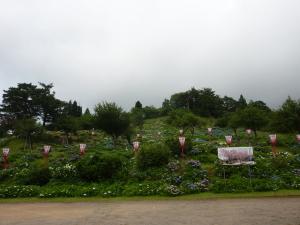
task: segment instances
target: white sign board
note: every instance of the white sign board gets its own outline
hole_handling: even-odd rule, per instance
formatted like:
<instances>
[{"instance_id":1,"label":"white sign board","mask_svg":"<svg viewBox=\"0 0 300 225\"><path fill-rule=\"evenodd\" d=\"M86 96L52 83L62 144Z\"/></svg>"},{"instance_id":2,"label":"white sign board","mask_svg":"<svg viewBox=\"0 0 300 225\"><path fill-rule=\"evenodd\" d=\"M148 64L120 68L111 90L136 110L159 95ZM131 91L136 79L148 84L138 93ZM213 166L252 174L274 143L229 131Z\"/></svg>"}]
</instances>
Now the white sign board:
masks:
<instances>
[{"instance_id":1,"label":"white sign board","mask_svg":"<svg viewBox=\"0 0 300 225\"><path fill-rule=\"evenodd\" d=\"M218 148L218 157L220 161L221 161L223 165L252 165L256 163L253 160L253 147L228 147L226 148Z\"/></svg>"}]
</instances>

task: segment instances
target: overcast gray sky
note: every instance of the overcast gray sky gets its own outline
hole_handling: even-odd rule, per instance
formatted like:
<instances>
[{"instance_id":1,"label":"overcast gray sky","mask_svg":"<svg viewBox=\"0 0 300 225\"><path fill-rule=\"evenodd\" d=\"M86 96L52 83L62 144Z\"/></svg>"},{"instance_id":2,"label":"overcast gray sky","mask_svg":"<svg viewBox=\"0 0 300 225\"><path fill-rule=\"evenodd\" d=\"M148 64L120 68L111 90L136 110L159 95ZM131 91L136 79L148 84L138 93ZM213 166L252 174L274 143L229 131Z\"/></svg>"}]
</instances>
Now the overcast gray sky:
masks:
<instances>
[{"instance_id":1,"label":"overcast gray sky","mask_svg":"<svg viewBox=\"0 0 300 225\"><path fill-rule=\"evenodd\" d=\"M139 99L145 105L159 106L164 98L176 92L187 90L193 86L197 88L212 87L220 96L227 95L237 98L242 92L247 99L262 99L275 108L289 96L300 99L300 0L294 0L131 0L46 0L0 0L0 91L21 82L53 82L58 97L65 100L76 99L81 105L93 108L95 104L104 100L116 102L127 109L134 105L135 101Z\"/></svg>"}]
</instances>

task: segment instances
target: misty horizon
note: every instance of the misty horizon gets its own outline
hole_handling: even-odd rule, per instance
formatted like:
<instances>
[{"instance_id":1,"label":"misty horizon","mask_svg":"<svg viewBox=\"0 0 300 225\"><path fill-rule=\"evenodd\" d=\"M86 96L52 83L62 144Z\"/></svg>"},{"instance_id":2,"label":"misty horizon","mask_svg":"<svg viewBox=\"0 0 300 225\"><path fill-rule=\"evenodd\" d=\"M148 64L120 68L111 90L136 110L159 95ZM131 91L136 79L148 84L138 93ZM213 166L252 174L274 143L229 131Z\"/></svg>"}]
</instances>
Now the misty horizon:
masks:
<instances>
[{"instance_id":1,"label":"misty horizon","mask_svg":"<svg viewBox=\"0 0 300 225\"><path fill-rule=\"evenodd\" d=\"M294 99L300 99L300 67L299 63L300 53L300 27L299 0L272 0L244 2L235 0L189 1L142 1L132 0L126 1L114 0L109 2L101 1L91 1L87 3L81 0L45 1L33 1L19 2L13 0L2 4L0 11L0 101L4 90L19 83L53 83L57 97L66 101L75 99L85 108L93 109L96 104L103 101L115 102L128 111L139 100L145 105L160 107L163 100L175 93L188 90L192 87L198 89L211 88L222 97L226 95L238 99L241 93L248 100L262 100L272 108L278 108L289 95Z\"/></svg>"}]
</instances>

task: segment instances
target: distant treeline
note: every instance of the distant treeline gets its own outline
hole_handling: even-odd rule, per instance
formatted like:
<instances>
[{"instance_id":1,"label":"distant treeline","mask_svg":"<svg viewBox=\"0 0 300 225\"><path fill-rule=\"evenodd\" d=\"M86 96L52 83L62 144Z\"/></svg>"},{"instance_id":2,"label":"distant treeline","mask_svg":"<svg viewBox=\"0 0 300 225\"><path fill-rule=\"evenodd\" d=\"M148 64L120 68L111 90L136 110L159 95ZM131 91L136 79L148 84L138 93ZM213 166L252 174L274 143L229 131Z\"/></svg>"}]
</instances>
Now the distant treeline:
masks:
<instances>
[{"instance_id":1,"label":"distant treeline","mask_svg":"<svg viewBox=\"0 0 300 225\"><path fill-rule=\"evenodd\" d=\"M67 135L80 129L101 129L115 137L125 134L128 138L134 127L138 127L142 128L144 120L164 116L169 116L171 123L176 123L180 127L194 127L198 125L205 126L195 117L204 117L215 118L216 123L211 125L225 127L230 127L234 130L241 127L254 129L255 134L258 129L263 129L282 132L300 132L300 102L289 97L287 99L278 110L271 110L264 101L247 101L241 94L238 100L227 96L221 97L209 88L199 89L192 88L188 91L174 94L168 99L164 100L161 107L157 108L153 106L143 106L141 102L137 101L130 112L126 112L114 103L100 103L95 106L93 115L88 108L83 114L82 108L76 100L64 101L57 98L53 89L53 85L41 83L37 85L30 83L20 83L15 87L11 87L4 91L2 101L0 108L0 135L5 136L9 131L31 140L31 135L39 132L43 129L64 131Z\"/></svg>"}]
</instances>

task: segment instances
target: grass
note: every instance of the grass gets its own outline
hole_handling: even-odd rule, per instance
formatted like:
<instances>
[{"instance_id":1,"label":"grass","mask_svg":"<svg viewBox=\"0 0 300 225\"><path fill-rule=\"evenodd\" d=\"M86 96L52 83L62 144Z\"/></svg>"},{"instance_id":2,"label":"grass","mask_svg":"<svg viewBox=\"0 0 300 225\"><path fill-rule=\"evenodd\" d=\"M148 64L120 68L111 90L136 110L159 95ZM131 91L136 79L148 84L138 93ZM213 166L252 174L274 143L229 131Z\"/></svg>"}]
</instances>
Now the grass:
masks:
<instances>
[{"instance_id":1,"label":"grass","mask_svg":"<svg viewBox=\"0 0 300 225\"><path fill-rule=\"evenodd\" d=\"M104 198L100 197L78 198L53 198L49 199L33 198L27 198L5 199L0 199L0 204L7 203L49 203L53 202L58 203L65 203L88 202L107 202L140 201L161 201L172 200L170 201L178 200L176 201L185 200L191 201L194 200L206 200L229 199L236 199L259 198L282 197L295 197L300 198L300 190L281 190L274 192L260 192L238 193L225 193L221 194L209 193L203 193L174 197L157 196L153 196L141 197L142 196L134 197L126 197Z\"/></svg>"}]
</instances>

